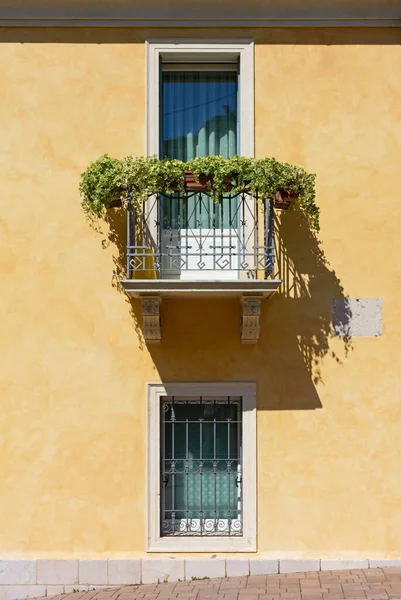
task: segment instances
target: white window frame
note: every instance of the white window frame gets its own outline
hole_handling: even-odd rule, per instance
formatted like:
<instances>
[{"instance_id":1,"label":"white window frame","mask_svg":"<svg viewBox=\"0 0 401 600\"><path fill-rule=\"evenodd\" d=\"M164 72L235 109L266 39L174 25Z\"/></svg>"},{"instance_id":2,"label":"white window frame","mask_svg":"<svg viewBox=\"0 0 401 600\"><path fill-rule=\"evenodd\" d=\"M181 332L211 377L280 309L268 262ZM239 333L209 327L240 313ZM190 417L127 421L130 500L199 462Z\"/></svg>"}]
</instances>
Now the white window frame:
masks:
<instances>
[{"instance_id":1,"label":"white window frame","mask_svg":"<svg viewBox=\"0 0 401 600\"><path fill-rule=\"evenodd\" d=\"M147 552L257 552L256 532L257 497L256 490L257 481L256 474L256 384L252 383L147 383ZM243 495L243 535L236 537L179 537L161 536L160 531L160 401L162 396L183 396L187 397L212 396L241 396L243 409L242 440L243 461L242 465Z\"/></svg>"},{"instance_id":2,"label":"white window frame","mask_svg":"<svg viewBox=\"0 0 401 600\"><path fill-rule=\"evenodd\" d=\"M217 63L240 58L239 115L239 154L243 156L254 157L254 40L207 40L183 39L173 42L169 40L146 40L147 88L146 100L147 104L146 118L147 128L147 155L159 155L159 121L160 59L169 59L170 61L197 62L201 63L214 61Z\"/></svg>"}]
</instances>

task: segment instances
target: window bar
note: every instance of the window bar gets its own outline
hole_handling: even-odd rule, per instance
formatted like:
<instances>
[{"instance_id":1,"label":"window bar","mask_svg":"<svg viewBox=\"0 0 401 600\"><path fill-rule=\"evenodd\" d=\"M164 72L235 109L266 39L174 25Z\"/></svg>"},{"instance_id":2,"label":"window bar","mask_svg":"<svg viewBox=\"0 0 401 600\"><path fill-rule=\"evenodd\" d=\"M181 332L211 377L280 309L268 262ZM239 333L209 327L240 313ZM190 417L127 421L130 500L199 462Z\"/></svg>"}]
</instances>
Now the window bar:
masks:
<instances>
[{"instance_id":1,"label":"window bar","mask_svg":"<svg viewBox=\"0 0 401 600\"><path fill-rule=\"evenodd\" d=\"M232 268L231 244L231 235L229 227L228 228L227 244L228 264L228 269L231 270ZM225 219L229 218L230 213L231 197L231 193L229 193L228 196L227 201L228 199L228 204L225 209L224 211L225 213L224 217ZM223 253L224 251L224 240L222 240L222 241ZM223 219L223 223L222 226L226 229L225 223Z\"/></svg>"},{"instance_id":2,"label":"window bar","mask_svg":"<svg viewBox=\"0 0 401 600\"><path fill-rule=\"evenodd\" d=\"M132 209L132 194L131 190L128 194L127 213L127 242L128 246L127 257L127 278L131 280L131 268L130 263L132 255L132 246L137 244L135 239L133 245L132 240L131 234L132 232L131 226L132 228L132 217L131 213Z\"/></svg>"},{"instance_id":3,"label":"window bar","mask_svg":"<svg viewBox=\"0 0 401 600\"><path fill-rule=\"evenodd\" d=\"M199 260L201 264L203 262L202 257L203 246L202 233L202 194L203 193L199 192L199 230L200 228L199 235L199 244L200 256Z\"/></svg>"},{"instance_id":4,"label":"window bar","mask_svg":"<svg viewBox=\"0 0 401 600\"><path fill-rule=\"evenodd\" d=\"M213 258L213 270L216 270L216 254L217 256L216 249L216 237L217 219L216 210L217 212L217 207L216 203L212 198L213 202L213 220L212 224L213 230L213 250L212 254Z\"/></svg>"},{"instance_id":5,"label":"window bar","mask_svg":"<svg viewBox=\"0 0 401 600\"><path fill-rule=\"evenodd\" d=\"M236 481L237 489L237 518L240 524L240 531L242 531L243 523L242 496L242 437L241 439L242 431L242 417L240 418L240 413L242 416L242 398L241 403L237 408L237 471L237 477Z\"/></svg>"},{"instance_id":6,"label":"window bar","mask_svg":"<svg viewBox=\"0 0 401 600\"><path fill-rule=\"evenodd\" d=\"M186 268L189 269L189 247L188 228L188 224L189 220L188 211L189 198L187 192L184 192L182 196L182 217L181 228L183 231L181 237L181 244L184 244L185 253L186 261ZM181 192L178 192L180 196L181 198Z\"/></svg>"},{"instance_id":7,"label":"window bar","mask_svg":"<svg viewBox=\"0 0 401 600\"><path fill-rule=\"evenodd\" d=\"M191 198L193 201L193 209L191 214L188 210L188 229L192 227L190 225L191 221L191 216L192 214L192 224L193 222L192 228L193 228L196 229L198 228L199 216L198 217L199 209L199 203L200 193L194 192L191 193Z\"/></svg>"},{"instance_id":8,"label":"window bar","mask_svg":"<svg viewBox=\"0 0 401 600\"><path fill-rule=\"evenodd\" d=\"M181 270L181 266L182 260L181 262L182 249L181 228L181 193L179 192L175 194L177 197L177 215L176 219L177 219L176 223L177 235L177 248L179 255L180 261L180 272Z\"/></svg>"},{"instance_id":9,"label":"window bar","mask_svg":"<svg viewBox=\"0 0 401 600\"><path fill-rule=\"evenodd\" d=\"M231 492L230 488L231 478L231 470L230 447L230 419L231 421L230 412L231 406L230 401L230 397L228 397L228 406L227 429L227 435L228 439L227 448L228 452L227 453L227 466L228 488L228 504L227 517L228 535L231 536L231 496L230 492Z\"/></svg>"},{"instance_id":10,"label":"window bar","mask_svg":"<svg viewBox=\"0 0 401 600\"><path fill-rule=\"evenodd\" d=\"M246 261L246 229L245 224L246 226L245 215L245 197L243 193L242 202L241 200L242 215L242 219L241 223L242 227L242 261L240 262L245 263Z\"/></svg>"},{"instance_id":11,"label":"window bar","mask_svg":"<svg viewBox=\"0 0 401 600\"><path fill-rule=\"evenodd\" d=\"M269 246L269 199L264 197L263 199L264 221L265 219L264 226L264 241L265 263L265 277L269 276L269 268L270 260L269 255L270 251Z\"/></svg>"},{"instance_id":12,"label":"window bar","mask_svg":"<svg viewBox=\"0 0 401 600\"><path fill-rule=\"evenodd\" d=\"M229 229L229 234L228 239L229 249L230 265L230 269L234 268L233 267L232 263L233 255L233 249L232 247L233 243L232 238L233 234L232 213L232 197L230 193L229 198L229 204L228 209L229 215L229 223L228 221Z\"/></svg>"},{"instance_id":13,"label":"window bar","mask_svg":"<svg viewBox=\"0 0 401 600\"><path fill-rule=\"evenodd\" d=\"M274 276L275 262L275 257L274 234L275 223L274 218L274 203L273 198L269 198L269 211L270 221L269 225L270 237L270 249L271 265L270 267L271 271L271 275Z\"/></svg>"},{"instance_id":14,"label":"window bar","mask_svg":"<svg viewBox=\"0 0 401 600\"><path fill-rule=\"evenodd\" d=\"M190 242L189 233L189 228L190 214L189 205L190 205L188 193L186 191L183 201L183 209L184 217L182 226L184 230L183 235L185 241L186 247L186 251L187 269L191 268L190 267L190 247L189 240Z\"/></svg>"},{"instance_id":15,"label":"window bar","mask_svg":"<svg viewBox=\"0 0 401 600\"><path fill-rule=\"evenodd\" d=\"M274 216L273 199L269 198L265 198L263 202L264 206L265 216L265 230L264 235L265 257L265 276L274 275L274 265L275 261L274 250Z\"/></svg>"},{"instance_id":16,"label":"window bar","mask_svg":"<svg viewBox=\"0 0 401 600\"><path fill-rule=\"evenodd\" d=\"M217 530L217 467L216 444L216 401L214 401L214 412L213 410L214 417L213 438L214 446L213 463L214 485L214 532L218 531Z\"/></svg>"},{"instance_id":17,"label":"window bar","mask_svg":"<svg viewBox=\"0 0 401 600\"><path fill-rule=\"evenodd\" d=\"M220 195L220 227L221 235L220 233L221 254L222 260L221 265L222 263L222 267L224 270L224 259L225 261L224 254L224 229L223 231L224 225L224 206L223 195Z\"/></svg>"},{"instance_id":18,"label":"window bar","mask_svg":"<svg viewBox=\"0 0 401 600\"><path fill-rule=\"evenodd\" d=\"M254 220L254 231L253 235L254 241L254 254L255 274L255 278L258 278L258 272L260 252L261 250L259 244L259 214L260 206L255 198L253 202Z\"/></svg>"},{"instance_id":19,"label":"window bar","mask_svg":"<svg viewBox=\"0 0 401 600\"><path fill-rule=\"evenodd\" d=\"M172 434L171 433L172 441L172 459L171 463L172 469L172 491L171 506L172 510L171 515L171 523L173 534L173 536L176 535L175 526L175 422L174 399L174 395L172 398L171 408Z\"/></svg>"},{"instance_id":20,"label":"window bar","mask_svg":"<svg viewBox=\"0 0 401 600\"><path fill-rule=\"evenodd\" d=\"M162 258L161 237L162 219L161 204L162 202L160 194L156 198L156 221L155 225L156 231L156 241L155 258L159 266L159 277L162 278ZM145 202L144 207L145 209Z\"/></svg>"},{"instance_id":21,"label":"window bar","mask_svg":"<svg viewBox=\"0 0 401 600\"><path fill-rule=\"evenodd\" d=\"M190 531L189 522L189 465L189 430L188 417L186 417L186 459L185 466L186 488L186 532Z\"/></svg>"},{"instance_id":22,"label":"window bar","mask_svg":"<svg viewBox=\"0 0 401 600\"><path fill-rule=\"evenodd\" d=\"M238 453L240 470L239 485L239 491L240 503L239 510L241 511L240 515L241 521L240 523L241 527L241 533L243 530L243 520L244 516L243 499L243 483L244 479L243 474L243 451L242 436L243 432L242 425L242 419L243 415L242 410L242 400L241 398L240 411L241 416L240 421L240 427L238 433L238 437L239 451Z\"/></svg>"},{"instance_id":23,"label":"window bar","mask_svg":"<svg viewBox=\"0 0 401 600\"><path fill-rule=\"evenodd\" d=\"M165 472L166 470L166 463L165 440L165 416L163 400L161 400L161 412L162 416L161 425L161 435L160 446L162 461L162 467L160 487L161 487L161 499L160 497L161 505L161 533L163 530L163 524L166 519L166 495L167 477Z\"/></svg>"},{"instance_id":24,"label":"window bar","mask_svg":"<svg viewBox=\"0 0 401 600\"><path fill-rule=\"evenodd\" d=\"M170 237L170 247L172 247L173 243L173 198L172 194L169 194L169 217Z\"/></svg>"},{"instance_id":25,"label":"window bar","mask_svg":"<svg viewBox=\"0 0 401 600\"><path fill-rule=\"evenodd\" d=\"M203 531L204 527L203 522L202 497L203 489L202 484L203 466L203 462L202 445L203 441L202 440L203 435L202 422L203 420L201 416L199 419L200 423L200 455L199 466L200 488L200 509L199 516L200 534L203 535ZM203 407L203 402L201 396L200 401L201 406Z\"/></svg>"}]
</instances>

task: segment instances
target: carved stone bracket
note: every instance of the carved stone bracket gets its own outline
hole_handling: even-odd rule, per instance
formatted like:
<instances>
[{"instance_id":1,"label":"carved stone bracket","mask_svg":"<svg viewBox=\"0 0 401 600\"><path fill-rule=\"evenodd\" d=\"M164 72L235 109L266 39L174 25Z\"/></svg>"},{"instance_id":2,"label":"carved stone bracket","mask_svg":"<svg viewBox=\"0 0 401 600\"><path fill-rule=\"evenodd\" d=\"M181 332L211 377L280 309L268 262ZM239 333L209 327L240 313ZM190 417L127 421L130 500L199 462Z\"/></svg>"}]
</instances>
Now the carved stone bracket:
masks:
<instances>
[{"instance_id":1,"label":"carved stone bracket","mask_svg":"<svg viewBox=\"0 0 401 600\"><path fill-rule=\"evenodd\" d=\"M152 343L157 344L161 343L161 323L159 310L161 299L159 296L141 296L141 301L143 324L143 332L144 338L147 343Z\"/></svg>"},{"instance_id":2,"label":"carved stone bracket","mask_svg":"<svg viewBox=\"0 0 401 600\"><path fill-rule=\"evenodd\" d=\"M256 344L259 338L261 306L262 296L242 296L241 300L242 308L241 337L241 342L245 344Z\"/></svg>"}]
</instances>

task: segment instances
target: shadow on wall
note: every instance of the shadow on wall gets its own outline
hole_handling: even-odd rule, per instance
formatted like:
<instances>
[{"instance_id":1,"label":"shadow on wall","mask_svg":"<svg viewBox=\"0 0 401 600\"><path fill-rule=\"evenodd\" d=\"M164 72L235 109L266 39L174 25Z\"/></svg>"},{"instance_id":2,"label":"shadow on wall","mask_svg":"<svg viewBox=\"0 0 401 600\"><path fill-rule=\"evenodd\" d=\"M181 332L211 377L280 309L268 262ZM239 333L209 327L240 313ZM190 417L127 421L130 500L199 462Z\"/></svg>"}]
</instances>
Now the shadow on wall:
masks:
<instances>
[{"instance_id":1,"label":"shadow on wall","mask_svg":"<svg viewBox=\"0 0 401 600\"><path fill-rule=\"evenodd\" d=\"M111 286L117 291L122 294L127 305L136 333L140 349L143 350L145 346L142 334L141 321L141 313L139 301L126 294L120 282L126 277L127 269L126 261L127 257L127 217L126 210L122 208L114 209L107 210L104 220L89 219L90 226L103 238L101 242L102 248L105 250L112 246L113 268L111 276Z\"/></svg>"},{"instance_id":2,"label":"shadow on wall","mask_svg":"<svg viewBox=\"0 0 401 600\"><path fill-rule=\"evenodd\" d=\"M352 347L351 338L342 337L341 355L337 355L330 347L330 340L334 336L332 326L332 299L346 299L346 295L337 274L332 270L316 237L310 230L306 219L298 210L276 217L276 231L277 277L283 281L279 292L270 300L263 303L260 338L257 345L243 345L240 341L241 308L238 299L164 299L161 306L163 344L147 346L161 381L255 381L258 386L258 410L290 410L322 408L316 386L323 383L322 362L325 357L341 364ZM142 337L139 301L126 295L120 283L125 276L126 250L126 218L123 210L110 210L105 218L110 231L102 242L104 248L111 244L116 248L111 285L125 297L142 351L146 347ZM346 331L349 315L345 310L343 327Z\"/></svg>"},{"instance_id":3,"label":"shadow on wall","mask_svg":"<svg viewBox=\"0 0 401 600\"><path fill-rule=\"evenodd\" d=\"M321 360L328 354L339 364L352 348L351 337L342 336L343 347L342 358L329 348L330 340L333 336L332 317L333 299L343 299L347 308L347 297L338 277L332 269L315 234L310 229L306 218L300 211L294 210L282 218L277 228L276 245L277 277L282 280L279 297L280 308L286 316L286 321L291 324L291 329L296 332L297 344L311 379L316 384L323 382L321 370ZM346 308L337 327L347 332L350 318L350 310Z\"/></svg>"}]
</instances>

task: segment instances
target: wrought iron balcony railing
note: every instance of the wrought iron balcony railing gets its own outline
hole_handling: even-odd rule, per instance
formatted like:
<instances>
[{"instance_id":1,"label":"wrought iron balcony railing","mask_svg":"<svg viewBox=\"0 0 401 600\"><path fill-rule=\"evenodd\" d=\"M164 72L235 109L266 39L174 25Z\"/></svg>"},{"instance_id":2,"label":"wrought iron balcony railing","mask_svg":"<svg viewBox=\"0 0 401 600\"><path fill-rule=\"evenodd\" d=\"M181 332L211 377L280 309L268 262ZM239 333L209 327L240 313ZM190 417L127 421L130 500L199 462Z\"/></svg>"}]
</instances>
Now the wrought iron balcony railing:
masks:
<instances>
[{"instance_id":1,"label":"wrought iron balcony railing","mask_svg":"<svg viewBox=\"0 0 401 600\"><path fill-rule=\"evenodd\" d=\"M227 194L217 203L203 191L177 192L170 195L162 194L150 197L139 206L129 201L128 208L128 218L127 279L146 279L216 281L228 281L250 279L267 279L274 274L274 217L272 200L252 198L246 193Z\"/></svg>"}]
</instances>

